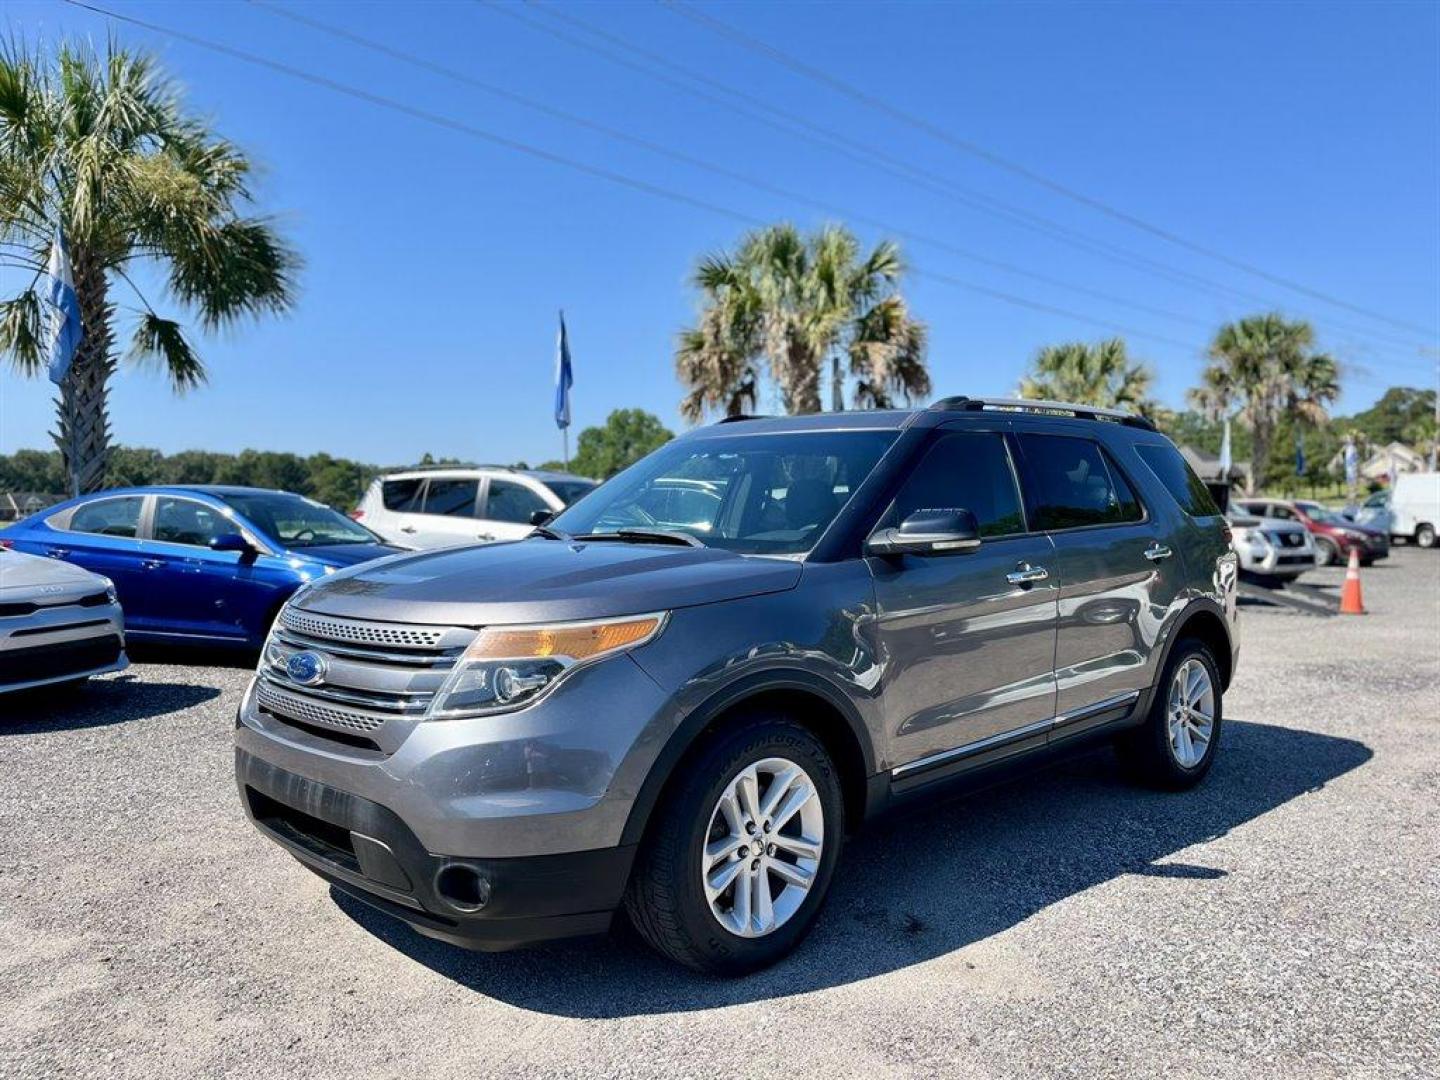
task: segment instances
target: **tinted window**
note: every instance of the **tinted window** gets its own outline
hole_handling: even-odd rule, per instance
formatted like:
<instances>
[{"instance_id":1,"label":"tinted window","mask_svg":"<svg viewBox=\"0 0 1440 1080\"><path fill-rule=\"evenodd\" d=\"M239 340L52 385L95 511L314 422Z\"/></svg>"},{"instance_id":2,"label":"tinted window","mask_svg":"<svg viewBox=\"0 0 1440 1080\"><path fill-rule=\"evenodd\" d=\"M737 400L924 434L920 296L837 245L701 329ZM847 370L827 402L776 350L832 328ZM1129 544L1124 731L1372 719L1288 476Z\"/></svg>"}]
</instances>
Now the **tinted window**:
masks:
<instances>
[{"instance_id":1,"label":"tinted window","mask_svg":"<svg viewBox=\"0 0 1440 1080\"><path fill-rule=\"evenodd\" d=\"M747 554L798 554L809 550L896 437L893 431L738 433L717 437L676 439L608 481L558 517L553 527L577 535L631 528L670 528L688 532L707 545ZM655 513L687 517L692 511L702 515L700 520L661 521ZM695 494L678 495L682 487Z\"/></svg>"},{"instance_id":2,"label":"tinted window","mask_svg":"<svg viewBox=\"0 0 1440 1080\"><path fill-rule=\"evenodd\" d=\"M451 516L473 517L478 490L478 481L473 479L449 479L431 478L424 501L424 512L428 514Z\"/></svg>"},{"instance_id":3,"label":"tinted window","mask_svg":"<svg viewBox=\"0 0 1440 1080\"><path fill-rule=\"evenodd\" d=\"M190 499L161 496L157 500L152 532L154 540L198 546L206 546L218 536L239 531L218 510Z\"/></svg>"},{"instance_id":4,"label":"tinted window","mask_svg":"<svg viewBox=\"0 0 1440 1080\"><path fill-rule=\"evenodd\" d=\"M73 531L123 537L133 537L137 535L143 498L138 496L107 499L83 505L72 513L68 528Z\"/></svg>"},{"instance_id":5,"label":"tinted window","mask_svg":"<svg viewBox=\"0 0 1440 1080\"><path fill-rule=\"evenodd\" d=\"M907 479L882 525L895 526L915 511L923 509L968 509L975 515L982 536L991 537L1024 532L1024 522L1017 485L1003 435L994 433L959 432L942 435Z\"/></svg>"},{"instance_id":6,"label":"tinted window","mask_svg":"<svg viewBox=\"0 0 1440 1080\"><path fill-rule=\"evenodd\" d=\"M1190 467L1178 450L1172 444L1137 444L1136 450L1141 459L1187 514L1197 517L1213 516L1220 513L1205 485ZM1264 508L1242 503L1243 507L1254 514Z\"/></svg>"},{"instance_id":7,"label":"tinted window","mask_svg":"<svg viewBox=\"0 0 1440 1080\"><path fill-rule=\"evenodd\" d=\"M1130 486L1109 462L1098 444L1088 439L1076 437L1022 434L1019 438L1026 459L1027 471L1037 490L1033 492L1036 514L1035 529L1054 530L1094 525L1138 521L1144 514Z\"/></svg>"},{"instance_id":8,"label":"tinted window","mask_svg":"<svg viewBox=\"0 0 1440 1080\"><path fill-rule=\"evenodd\" d=\"M424 478L385 480L382 484L382 497L384 505L387 510L398 512L419 512L421 508L421 494L424 483Z\"/></svg>"},{"instance_id":9,"label":"tinted window","mask_svg":"<svg viewBox=\"0 0 1440 1080\"><path fill-rule=\"evenodd\" d=\"M595 482L575 481L547 481L546 485L562 502L564 506L569 506L591 491L597 486Z\"/></svg>"},{"instance_id":10,"label":"tinted window","mask_svg":"<svg viewBox=\"0 0 1440 1080\"><path fill-rule=\"evenodd\" d=\"M483 517L489 520L513 523L529 524L535 511L546 511L550 509L539 495L524 485L509 481L491 478L489 485L486 510Z\"/></svg>"}]
</instances>

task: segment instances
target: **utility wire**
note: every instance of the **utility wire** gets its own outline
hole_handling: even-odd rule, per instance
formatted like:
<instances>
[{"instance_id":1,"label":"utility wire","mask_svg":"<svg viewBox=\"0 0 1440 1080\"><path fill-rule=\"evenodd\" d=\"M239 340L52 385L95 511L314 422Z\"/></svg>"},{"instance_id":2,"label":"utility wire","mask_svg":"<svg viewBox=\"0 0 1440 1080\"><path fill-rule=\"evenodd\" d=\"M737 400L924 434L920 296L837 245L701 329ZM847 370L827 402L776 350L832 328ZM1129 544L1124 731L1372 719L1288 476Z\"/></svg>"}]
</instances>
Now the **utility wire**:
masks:
<instances>
[{"instance_id":1,"label":"utility wire","mask_svg":"<svg viewBox=\"0 0 1440 1080\"><path fill-rule=\"evenodd\" d=\"M1208 320L1153 306L1028 269L925 234L921 234L796 190L788 189L716 163L538 101L441 64L265 0L248 0L253 6L429 72L435 73L544 115L591 130L659 156L735 181L779 198L808 205L827 213L853 220L904 239L917 246L931 247L985 266L1165 319L1208 329L1212 324Z\"/></svg>"},{"instance_id":2,"label":"utility wire","mask_svg":"<svg viewBox=\"0 0 1440 1080\"><path fill-rule=\"evenodd\" d=\"M654 196L706 211L753 226L763 226L769 223L749 214L537 147L334 79L219 42L79 0L61 0L68 5L233 58L405 116ZM1188 351L1198 351L1196 345L1153 333L1095 319L1091 316L1042 303L959 278L912 268L912 273L1017 306L1047 312L1175 346Z\"/></svg>"},{"instance_id":3,"label":"utility wire","mask_svg":"<svg viewBox=\"0 0 1440 1080\"><path fill-rule=\"evenodd\" d=\"M669 10L805 78L818 83L952 147L1082 205L1180 247L1307 296L1397 327L1430 336L1431 330L1342 299L1188 239L999 154L871 94L717 18L677 0L657 0Z\"/></svg>"},{"instance_id":4,"label":"utility wire","mask_svg":"<svg viewBox=\"0 0 1440 1080\"><path fill-rule=\"evenodd\" d=\"M528 11L540 11L549 19L566 23L608 44L600 45L581 39L499 0L472 0L493 13L503 15L564 42L762 124L817 145L866 166L887 173L930 192L1097 255L1227 299L1239 298L1270 308L1281 307L1272 299L1159 261L1132 250L1080 232L1054 220L954 183L951 179L856 140L680 64L572 14L529 0ZM1351 327L1331 317L1324 320L1333 329L1413 350L1415 339L1371 328ZM615 52L616 48L640 58L639 63ZM692 85L693 80L727 97Z\"/></svg>"}]
</instances>

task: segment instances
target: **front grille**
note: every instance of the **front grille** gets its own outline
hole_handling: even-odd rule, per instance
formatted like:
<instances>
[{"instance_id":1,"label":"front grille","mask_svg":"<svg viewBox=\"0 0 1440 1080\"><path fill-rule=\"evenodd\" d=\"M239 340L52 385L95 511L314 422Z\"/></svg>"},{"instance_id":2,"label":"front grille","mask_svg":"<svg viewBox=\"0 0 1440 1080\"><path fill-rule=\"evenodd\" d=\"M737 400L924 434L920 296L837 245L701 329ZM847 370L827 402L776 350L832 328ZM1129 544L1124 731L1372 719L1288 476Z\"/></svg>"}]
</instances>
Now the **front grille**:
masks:
<instances>
[{"instance_id":1,"label":"front grille","mask_svg":"<svg viewBox=\"0 0 1440 1080\"><path fill-rule=\"evenodd\" d=\"M331 707L318 702L308 700L297 694L280 691L267 677L260 680L257 689L257 703L264 710L278 715L317 724L361 732L371 732L381 727L385 721L384 717L366 715L354 710Z\"/></svg>"},{"instance_id":2,"label":"front grille","mask_svg":"<svg viewBox=\"0 0 1440 1080\"><path fill-rule=\"evenodd\" d=\"M1282 531L1272 532L1270 536L1277 546L1289 548L1296 548L1304 546L1305 534L1298 530L1293 531Z\"/></svg>"},{"instance_id":3,"label":"front grille","mask_svg":"<svg viewBox=\"0 0 1440 1080\"><path fill-rule=\"evenodd\" d=\"M386 739L387 722L407 723L421 717L476 631L463 627L393 624L298 611L285 608L267 643L256 689L256 706L277 719L303 728L312 734L334 732L336 741L354 745L354 734L361 734L392 752L408 727L396 729ZM315 653L324 659L323 676L314 684L300 684L290 679L285 661L297 652Z\"/></svg>"},{"instance_id":4,"label":"front grille","mask_svg":"<svg viewBox=\"0 0 1440 1080\"><path fill-rule=\"evenodd\" d=\"M328 616L317 616L287 608L282 613L281 622L285 627L303 634L318 638L412 649L433 649L439 645L445 633L445 628L423 628L359 621Z\"/></svg>"},{"instance_id":5,"label":"front grille","mask_svg":"<svg viewBox=\"0 0 1440 1080\"><path fill-rule=\"evenodd\" d=\"M0 684L37 681L90 671L113 664L119 659L121 652L121 639L112 635L73 642L62 642L28 648L0 651Z\"/></svg>"},{"instance_id":6,"label":"front grille","mask_svg":"<svg viewBox=\"0 0 1440 1080\"><path fill-rule=\"evenodd\" d=\"M0 617L11 617L29 615L41 610L47 610L71 606L90 607L106 606L110 601L108 594L104 590L85 596L57 601L28 601L0 604Z\"/></svg>"}]
</instances>

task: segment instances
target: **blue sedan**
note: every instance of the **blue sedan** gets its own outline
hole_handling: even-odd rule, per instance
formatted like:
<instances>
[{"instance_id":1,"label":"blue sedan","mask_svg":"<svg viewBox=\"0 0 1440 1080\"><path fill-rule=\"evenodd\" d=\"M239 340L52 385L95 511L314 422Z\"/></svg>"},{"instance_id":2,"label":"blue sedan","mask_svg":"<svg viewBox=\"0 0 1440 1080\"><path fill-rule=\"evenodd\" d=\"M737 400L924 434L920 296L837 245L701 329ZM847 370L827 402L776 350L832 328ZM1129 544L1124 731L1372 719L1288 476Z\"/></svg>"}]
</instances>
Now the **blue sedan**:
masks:
<instances>
[{"instance_id":1,"label":"blue sedan","mask_svg":"<svg viewBox=\"0 0 1440 1080\"><path fill-rule=\"evenodd\" d=\"M258 648L283 602L304 583L343 567L400 551L333 509L293 493L232 486L168 486L112 490L76 498L6 528L1 542L16 550L65 560L112 579L125 614L127 634L132 639Z\"/></svg>"}]
</instances>

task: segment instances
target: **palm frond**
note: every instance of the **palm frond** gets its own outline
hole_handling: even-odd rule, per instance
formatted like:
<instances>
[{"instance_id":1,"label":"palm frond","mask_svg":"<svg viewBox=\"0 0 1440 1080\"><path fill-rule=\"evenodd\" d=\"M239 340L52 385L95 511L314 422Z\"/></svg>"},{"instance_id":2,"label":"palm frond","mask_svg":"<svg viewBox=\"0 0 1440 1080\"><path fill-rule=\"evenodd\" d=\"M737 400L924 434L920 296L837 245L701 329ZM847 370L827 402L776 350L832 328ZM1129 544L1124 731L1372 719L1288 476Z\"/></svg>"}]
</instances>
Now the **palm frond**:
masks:
<instances>
[{"instance_id":1,"label":"palm frond","mask_svg":"<svg viewBox=\"0 0 1440 1080\"><path fill-rule=\"evenodd\" d=\"M185 336L180 323L147 311L141 315L131 342L126 359L141 366L160 366L168 377L174 390L179 394L196 387L207 381L204 365Z\"/></svg>"},{"instance_id":2,"label":"palm frond","mask_svg":"<svg viewBox=\"0 0 1440 1080\"><path fill-rule=\"evenodd\" d=\"M0 355L6 356L19 373L26 376L38 375L44 368L47 360L42 342L44 338L44 315L39 294L33 286L12 299L0 301Z\"/></svg>"}]
</instances>

